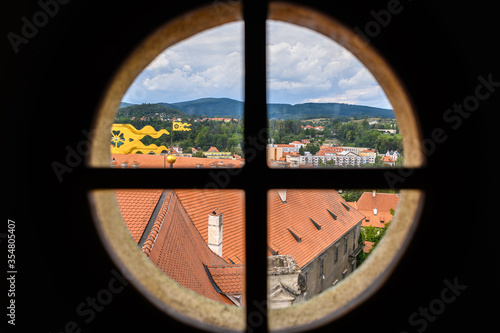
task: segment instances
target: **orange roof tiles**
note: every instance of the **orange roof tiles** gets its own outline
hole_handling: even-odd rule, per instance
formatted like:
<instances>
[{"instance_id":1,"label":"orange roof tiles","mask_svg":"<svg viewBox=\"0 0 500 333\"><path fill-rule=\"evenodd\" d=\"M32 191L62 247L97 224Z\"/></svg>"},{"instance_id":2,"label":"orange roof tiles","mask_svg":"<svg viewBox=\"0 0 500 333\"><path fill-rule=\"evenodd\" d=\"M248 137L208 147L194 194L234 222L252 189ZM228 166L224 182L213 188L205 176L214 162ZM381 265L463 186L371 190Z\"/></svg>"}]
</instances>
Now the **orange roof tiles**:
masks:
<instances>
[{"instance_id":1,"label":"orange roof tiles","mask_svg":"<svg viewBox=\"0 0 500 333\"><path fill-rule=\"evenodd\" d=\"M374 242L367 241L363 241L365 245L363 249L364 254L365 253L369 253L371 250L374 244Z\"/></svg>"},{"instance_id":2,"label":"orange roof tiles","mask_svg":"<svg viewBox=\"0 0 500 333\"><path fill-rule=\"evenodd\" d=\"M207 266L214 281L220 289L224 294L241 294L243 290L242 288L244 285L244 273L245 267L242 265L226 265L222 266Z\"/></svg>"},{"instance_id":3,"label":"orange roof tiles","mask_svg":"<svg viewBox=\"0 0 500 333\"><path fill-rule=\"evenodd\" d=\"M170 199L169 207L152 248L149 256L149 260L170 277L185 287L190 289L199 294L214 300L228 304L233 304L229 299L215 290L204 267L206 266L227 265L225 261L210 250L189 217L174 193Z\"/></svg>"},{"instance_id":4,"label":"orange roof tiles","mask_svg":"<svg viewBox=\"0 0 500 333\"><path fill-rule=\"evenodd\" d=\"M241 293L244 287L245 239L245 211L244 190L214 190L182 189L169 192L154 223L151 231L143 247L143 251L156 266L180 284L202 295L221 302L232 304L229 299L217 291L228 294ZM269 191L268 198L269 205L268 214L269 245L280 254L292 255L301 268L343 236L365 217L355 209L346 209L345 202L335 190L288 190L286 192L286 203L283 203L275 190ZM207 244L208 238L208 214L216 208L223 214L223 235L222 258L211 251ZM135 214L128 206L141 201L129 193L123 197L121 208L125 206L124 215ZM139 196L155 190L133 190ZM161 193L161 189L154 193L158 200ZM155 208L151 204L149 216ZM336 219L332 218L328 210L334 214ZM139 211L147 211L144 207Z\"/></svg>"},{"instance_id":5,"label":"orange roof tiles","mask_svg":"<svg viewBox=\"0 0 500 333\"><path fill-rule=\"evenodd\" d=\"M189 216L205 241L208 242L208 214L216 208L220 210L223 215L223 243L222 256L228 263L230 260L236 264L241 264L245 262L245 210L244 191L238 190L215 190L183 189L181 190L176 190L177 195Z\"/></svg>"},{"instance_id":6,"label":"orange roof tiles","mask_svg":"<svg viewBox=\"0 0 500 333\"><path fill-rule=\"evenodd\" d=\"M173 194L174 193L170 192L165 199L160 210L146 239L142 247L142 251L149 257L152 247L158 235L161 226L167 212L170 204L170 200Z\"/></svg>"},{"instance_id":7,"label":"orange roof tiles","mask_svg":"<svg viewBox=\"0 0 500 333\"><path fill-rule=\"evenodd\" d=\"M366 220L362 222L362 226L372 226L380 228L383 228L386 223L391 221L393 216L390 213L391 208L395 211L399 201L399 194L379 193L375 193L375 197L372 192L364 192L355 204L356 209L366 216ZM374 209L377 209L377 215L374 214Z\"/></svg>"},{"instance_id":8,"label":"orange roof tiles","mask_svg":"<svg viewBox=\"0 0 500 333\"><path fill-rule=\"evenodd\" d=\"M136 161L140 166L140 168L170 168L170 164L166 160L167 155L164 154L160 155L134 154L112 154L111 157L115 159L115 168L121 168L121 163L125 161L129 163L128 168L132 167L130 162ZM205 168L211 168L210 164L216 162L222 161L226 164L229 163L233 164L233 168L241 167L244 163L244 158L230 159L212 159L197 157L176 156L176 161L174 164L174 168L195 168L199 165Z\"/></svg>"},{"instance_id":9,"label":"orange roof tiles","mask_svg":"<svg viewBox=\"0 0 500 333\"><path fill-rule=\"evenodd\" d=\"M279 254L291 255L300 267L304 266L346 233L365 217L354 209L347 210L342 204L343 200L335 190L288 190L286 192L286 203L283 203L276 191L270 191L268 195L268 225L269 241L280 249ZM288 230L294 230L300 234L300 244ZM311 221L310 217L322 227L319 231ZM336 215L337 221L328 213L327 209Z\"/></svg>"},{"instance_id":10,"label":"orange roof tiles","mask_svg":"<svg viewBox=\"0 0 500 333\"><path fill-rule=\"evenodd\" d=\"M212 147L206 152L219 152L219 151L216 147Z\"/></svg>"},{"instance_id":11,"label":"orange roof tiles","mask_svg":"<svg viewBox=\"0 0 500 333\"><path fill-rule=\"evenodd\" d=\"M388 156L383 156L380 161L385 162L394 162L394 159Z\"/></svg>"},{"instance_id":12,"label":"orange roof tiles","mask_svg":"<svg viewBox=\"0 0 500 333\"><path fill-rule=\"evenodd\" d=\"M244 162L244 159L234 159L236 160L228 159L217 159L207 158L185 157L176 157L177 160L174 164L174 168L196 168L198 165L204 168L210 168L213 163L217 162L221 162L227 165L228 163L233 164L233 168L237 168L242 166Z\"/></svg>"},{"instance_id":13,"label":"orange roof tiles","mask_svg":"<svg viewBox=\"0 0 500 333\"><path fill-rule=\"evenodd\" d=\"M130 190L126 189L122 190L116 190L116 196L119 207L126 226L135 242L138 243L151 216L161 195L164 190Z\"/></svg>"},{"instance_id":14,"label":"orange roof tiles","mask_svg":"<svg viewBox=\"0 0 500 333\"><path fill-rule=\"evenodd\" d=\"M126 162L131 162L135 161L139 163L141 168L163 168L168 167L168 162L166 162L166 155L160 155L138 154L111 154L111 159L117 161L116 168L121 168L121 163ZM128 167L132 167L130 163Z\"/></svg>"}]
</instances>

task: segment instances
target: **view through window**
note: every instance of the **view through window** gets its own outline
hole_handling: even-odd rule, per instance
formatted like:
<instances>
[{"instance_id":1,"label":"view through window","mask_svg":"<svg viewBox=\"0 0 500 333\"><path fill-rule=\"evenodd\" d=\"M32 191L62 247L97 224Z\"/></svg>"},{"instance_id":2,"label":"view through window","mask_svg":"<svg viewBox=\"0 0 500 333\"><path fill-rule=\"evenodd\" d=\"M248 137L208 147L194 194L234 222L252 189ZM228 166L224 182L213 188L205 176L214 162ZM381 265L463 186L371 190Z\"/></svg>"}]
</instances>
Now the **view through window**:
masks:
<instances>
[{"instance_id":1,"label":"view through window","mask_svg":"<svg viewBox=\"0 0 500 333\"><path fill-rule=\"evenodd\" d=\"M267 163L270 168L301 169L394 167L403 165L404 153L400 131L391 104L370 72L347 50L328 38L309 29L282 22L268 20L267 52L268 136L266 146ZM207 30L166 49L139 75L123 97L112 128L110 146L111 156L110 167L117 169L171 168L228 169L245 168L243 96L243 22L234 22ZM288 189L272 189L267 192L268 305L270 309L283 308L306 301L325 291L335 287L357 269L376 247L390 225L401 195L396 189L373 189L355 190L336 188L332 170L332 178L325 180L325 189L293 189L293 178ZM139 250L161 271L181 285L217 302L240 307L245 305L245 190L224 189L221 185L216 189L116 189L116 197L122 219Z\"/></svg>"},{"instance_id":2,"label":"view through window","mask_svg":"<svg viewBox=\"0 0 500 333\"><path fill-rule=\"evenodd\" d=\"M403 165L403 149L402 140L392 107L380 86L369 71L349 51L332 40L307 28L287 23L269 20L267 49L268 55L268 102L269 136L268 159L270 167L298 168L321 167L390 167Z\"/></svg>"}]
</instances>

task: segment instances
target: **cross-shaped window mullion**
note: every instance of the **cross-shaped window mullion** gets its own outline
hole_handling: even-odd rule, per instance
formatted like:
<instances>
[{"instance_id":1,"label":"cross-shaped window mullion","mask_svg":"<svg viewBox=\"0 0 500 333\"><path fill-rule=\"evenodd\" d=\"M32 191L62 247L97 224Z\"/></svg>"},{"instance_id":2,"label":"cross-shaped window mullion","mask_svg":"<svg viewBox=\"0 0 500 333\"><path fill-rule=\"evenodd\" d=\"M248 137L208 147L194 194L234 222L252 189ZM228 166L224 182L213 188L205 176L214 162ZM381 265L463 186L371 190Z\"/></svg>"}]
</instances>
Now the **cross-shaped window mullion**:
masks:
<instances>
[{"instance_id":1,"label":"cross-shaped window mullion","mask_svg":"<svg viewBox=\"0 0 500 333\"><path fill-rule=\"evenodd\" d=\"M267 201L266 171L268 171L266 161L267 120L266 73L266 35L267 1L243 1L243 15L245 23L245 104L244 114L245 138L245 177L249 185L245 189L246 204L245 208L246 216L246 288L247 332L268 332L267 319Z\"/></svg>"}]
</instances>

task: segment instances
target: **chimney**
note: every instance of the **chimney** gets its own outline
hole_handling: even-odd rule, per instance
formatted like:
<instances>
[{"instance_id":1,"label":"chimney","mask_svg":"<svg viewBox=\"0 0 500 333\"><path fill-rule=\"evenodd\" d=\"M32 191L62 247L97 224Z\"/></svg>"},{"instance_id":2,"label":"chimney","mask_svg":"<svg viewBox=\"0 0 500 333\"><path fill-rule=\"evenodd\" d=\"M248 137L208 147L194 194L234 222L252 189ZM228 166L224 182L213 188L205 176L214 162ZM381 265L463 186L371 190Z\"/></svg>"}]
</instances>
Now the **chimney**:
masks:
<instances>
[{"instance_id":1,"label":"chimney","mask_svg":"<svg viewBox=\"0 0 500 333\"><path fill-rule=\"evenodd\" d=\"M277 190L278 194L281 199L283 203L286 203L286 189L281 189L283 190Z\"/></svg>"},{"instance_id":2,"label":"chimney","mask_svg":"<svg viewBox=\"0 0 500 333\"><path fill-rule=\"evenodd\" d=\"M211 250L215 253L222 257L223 228L222 215L218 209L214 209L208 216L208 245Z\"/></svg>"},{"instance_id":3,"label":"chimney","mask_svg":"<svg viewBox=\"0 0 500 333\"><path fill-rule=\"evenodd\" d=\"M375 197L376 195L376 190L373 190L372 192L372 196Z\"/></svg>"},{"instance_id":4,"label":"chimney","mask_svg":"<svg viewBox=\"0 0 500 333\"><path fill-rule=\"evenodd\" d=\"M377 210L375 207L373 210L374 215L377 215Z\"/></svg>"}]
</instances>

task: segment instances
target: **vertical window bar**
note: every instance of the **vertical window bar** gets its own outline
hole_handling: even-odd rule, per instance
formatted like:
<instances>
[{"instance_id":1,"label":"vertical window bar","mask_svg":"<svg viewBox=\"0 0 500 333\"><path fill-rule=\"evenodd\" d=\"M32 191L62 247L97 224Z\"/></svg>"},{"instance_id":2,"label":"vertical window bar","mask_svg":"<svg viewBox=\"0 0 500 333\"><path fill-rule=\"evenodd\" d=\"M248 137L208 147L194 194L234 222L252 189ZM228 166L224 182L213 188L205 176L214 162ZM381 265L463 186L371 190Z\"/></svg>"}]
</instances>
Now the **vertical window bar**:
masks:
<instances>
[{"instance_id":1,"label":"vertical window bar","mask_svg":"<svg viewBox=\"0 0 500 333\"><path fill-rule=\"evenodd\" d=\"M244 116L245 144L244 151L248 174L245 178L248 182L246 189L246 294L247 319L247 332L268 332L267 297L267 188L265 188L265 181L260 180L267 168L266 156L267 126L266 71L266 35L267 1L243 0L243 13L245 25L245 99Z\"/></svg>"}]
</instances>

